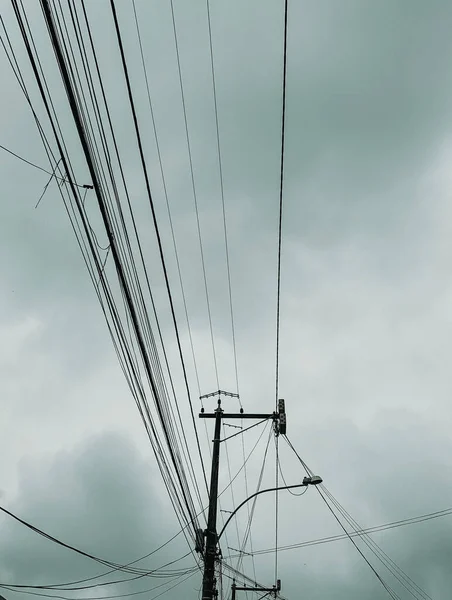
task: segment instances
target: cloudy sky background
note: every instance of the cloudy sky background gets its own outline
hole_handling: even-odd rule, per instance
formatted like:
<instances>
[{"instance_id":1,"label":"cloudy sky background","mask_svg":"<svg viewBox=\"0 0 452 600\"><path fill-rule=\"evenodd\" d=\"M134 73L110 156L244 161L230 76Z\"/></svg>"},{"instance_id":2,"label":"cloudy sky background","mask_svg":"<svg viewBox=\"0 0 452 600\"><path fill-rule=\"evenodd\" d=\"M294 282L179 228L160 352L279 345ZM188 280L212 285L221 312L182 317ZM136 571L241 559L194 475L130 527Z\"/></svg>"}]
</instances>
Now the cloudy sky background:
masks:
<instances>
[{"instance_id":1,"label":"cloudy sky background","mask_svg":"<svg viewBox=\"0 0 452 600\"><path fill-rule=\"evenodd\" d=\"M322 476L329 489L362 526L370 526L452 507L450 375L452 275L451 148L452 118L452 7L440 0L320 1L314 3L292 0L289 5L286 169L282 274L280 395L287 400L288 435L311 468ZM178 531L141 422L121 373L104 322L54 182L38 208L34 208L48 177L2 151L0 219L0 393L2 410L0 504L60 539L110 560L126 563L154 549ZM282 5L274 0L214 2L211 7L241 394L245 410L272 410L274 399L276 266L281 99ZM140 0L137 5L145 37L144 45L203 393L216 389L198 246L169 2ZM223 389L235 389L205 3L176 1L175 7L221 383ZM280 553L279 573L286 597L329 598L383 598L388 596L349 541ZM100 573L95 564L53 545L5 517L0 519L0 582L44 584L75 580ZM381 533L374 539L434 600L449 597L452 590L450 516L422 524ZM127 171L144 235L147 227L143 187L107 1L87 2ZM129 1L117 3L139 109L147 156L188 362L190 358L163 194ZM47 168L48 164L28 108L2 53L1 144ZM313 489L300 499L281 494L279 542L284 545L342 532ZM59 106L80 182L89 181L49 50L38 3L28 2L27 9ZM254 548L269 548L275 543L272 498L258 503L253 531ZM169 351L175 351L153 238L148 234L146 248ZM142 565L153 569L189 551L181 536ZM161 579L83 591L78 597L127 593L152 588ZM9 2L0 0L1 12L25 71L29 72ZM281 460L287 482L297 481L303 474L287 448L281 446ZM257 577L263 583L273 584L273 557L256 557ZM165 597L197 597L201 578L196 575ZM250 487L255 486L266 442L265 433L249 465ZM232 497L226 493L222 505L227 510L246 496L241 478ZM241 467L241 445L230 443L231 472ZM372 556L372 562L403 599L409 597ZM261 432L250 432L245 445L249 452ZM4 591L7 600L24 600L30 596ZM272 445L266 482L271 484L274 452ZM229 479L225 460L222 464L222 485ZM231 526L229 545L236 547L235 528ZM206 434L201 426L203 449L208 457ZM193 398L198 393L190 365ZM139 596L150 600L160 590ZM250 559L243 566L251 574Z\"/></svg>"}]
</instances>

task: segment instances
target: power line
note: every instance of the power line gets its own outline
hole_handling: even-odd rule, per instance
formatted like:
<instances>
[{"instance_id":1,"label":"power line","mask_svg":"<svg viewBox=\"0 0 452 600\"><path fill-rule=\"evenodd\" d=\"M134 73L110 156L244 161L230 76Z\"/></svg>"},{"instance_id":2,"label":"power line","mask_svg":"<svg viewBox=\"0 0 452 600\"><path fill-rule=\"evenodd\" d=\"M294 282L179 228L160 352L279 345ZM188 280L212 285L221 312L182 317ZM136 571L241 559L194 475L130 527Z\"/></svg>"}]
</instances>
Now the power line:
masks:
<instances>
[{"instance_id":1,"label":"power line","mask_svg":"<svg viewBox=\"0 0 452 600\"><path fill-rule=\"evenodd\" d=\"M179 255L168 194L166 178L164 171L159 139L150 91L148 74L145 60L141 35L135 0L132 0L135 21L145 82L151 118L154 134L164 193L166 203L176 262L185 314L195 374L199 396L202 394L201 390L199 374L195 353L192 333L188 311L186 296L182 276Z\"/></svg>"},{"instance_id":2,"label":"power line","mask_svg":"<svg viewBox=\"0 0 452 600\"><path fill-rule=\"evenodd\" d=\"M366 534L361 534L361 539L376 557L411 595L417 600L421 597L422 600L432 600L430 596L419 586L400 568L398 564L387 555L378 544ZM354 531L362 531L360 525L356 522L327 489L326 487L322 486L322 490L325 494L339 511L342 516L348 523Z\"/></svg>"},{"instance_id":3,"label":"power line","mask_svg":"<svg viewBox=\"0 0 452 600\"><path fill-rule=\"evenodd\" d=\"M173 394L175 397L174 387L163 340L155 305L153 298L146 266L133 212L121 162L118 148L104 89L92 37L90 27L83 1L82 6L89 38L99 80L100 87L110 128L116 154L124 187L132 223L145 276L147 287L151 301L161 344ZM197 486L189 451L184 433L183 433L185 444L188 449L186 453L182 444L182 448L191 468L190 476L197 492L200 505L202 505L198 486ZM148 327L151 341L152 341L152 334L150 327L146 309L143 309L143 314ZM144 306L144 300L141 291L139 290L141 301ZM138 282L138 277L134 267L134 272ZM120 205L118 201L118 207L121 215ZM124 228L125 227L124 220L122 220ZM126 233L126 241L128 241L128 237ZM132 265L134 264L132 257ZM171 411L171 405L169 407Z\"/></svg>"},{"instance_id":4,"label":"power line","mask_svg":"<svg viewBox=\"0 0 452 600\"><path fill-rule=\"evenodd\" d=\"M279 212L278 237L277 281L276 331L276 361L275 384L275 404L277 409L279 397L279 364L280 342L280 307L281 285L281 260L282 238L283 196L284 172L285 134L286 92L287 52L288 8L288 0L285 0L284 7L284 25L283 48L283 69L282 92L281 144L280 161ZM275 489L275 582L276 582L278 574L278 530L279 492ZM275 487L278 488L279 468L279 436L277 436L275 442L276 455L275 472Z\"/></svg>"},{"instance_id":5,"label":"power line","mask_svg":"<svg viewBox=\"0 0 452 600\"><path fill-rule=\"evenodd\" d=\"M344 526L334 511L324 495L320 489L317 490L324 501L327 507L341 528L352 543L358 552L381 584L391 597L395 600L399 597L397 595L394 591L383 579L382 577L375 568L370 562L356 543L353 538Z\"/></svg>"},{"instance_id":6,"label":"power line","mask_svg":"<svg viewBox=\"0 0 452 600\"><path fill-rule=\"evenodd\" d=\"M360 529L349 534L353 537L358 537L364 534L373 534L406 526L413 525L431 520L452 515L452 508L442 510L398 521L388 523L367 528ZM348 539L348 535L340 534L339 535L329 536L283 546L279 546L280 551L296 549ZM255 550L253 554L257 555L271 553L275 552L275 548L266 548L268 549ZM283 475L281 471L281 475L284 481ZM298 496L302 494L295 494Z\"/></svg>"},{"instance_id":7,"label":"power line","mask_svg":"<svg viewBox=\"0 0 452 600\"><path fill-rule=\"evenodd\" d=\"M277 489L279 486L279 435L275 435L275 489L276 487L275 496L275 547L274 578L275 586L278 578L278 548L279 526L279 494Z\"/></svg>"},{"instance_id":8,"label":"power line","mask_svg":"<svg viewBox=\"0 0 452 600\"><path fill-rule=\"evenodd\" d=\"M210 56L215 119L218 161L223 222L224 239L225 247L228 287L230 312L234 363L237 394L239 395L240 407L241 405L238 372L236 341L234 315L232 293L230 264L226 215L222 158L219 125L217 96L214 55L213 49L210 7L210 1L206 0L209 38Z\"/></svg>"},{"instance_id":9,"label":"power line","mask_svg":"<svg viewBox=\"0 0 452 600\"><path fill-rule=\"evenodd\" d=\"M120 570L147 576L157 571L156 569L151 571L143 569L129 568L134 564L150 557L165 547L181 534L183 530L180 530L165 542L155 549L147 554L131 562L122 565L103 559L84 551L53 536L18 516L5 508L0 506L0 511L36 533L54 543L101 564L107 566L112 566L114 568L102 574L85 579L57 584L38 586L14 586L11 584L0 584L5 586L43 589L60 588L71 586L90 581L106 576ZM245 461L235 475L219 494L219 498L230 487L232 483L238 476L254 452L262 437L265 430L264 428ZM189 555L185 555L176 560L180 560ZM101 585L110 585L110 582ZM270 438L267 443L267 450ZM264 458L265 463L266 450Z\"/></svg>"},{"instance_id":10,"label":"power line","mask_svg":"<svg viewBox=\"0 0 452 600\"><path fill-rule=\"evenodd\" d=\"M339 509L341 515L359 536L369 549L376 557L411 595L417 599L421 596L421 598L431 600L430 596L415 583L371 538L364 533L362 528L356 522L335 499L333 495L327 490L325 486L315 486L322 499L346 535L374 573L388 593L393 598L398 598L398 596L394 591L382 578L371 564L354 540L352 535L345 527L335 512L327 498L327 496L334 506ZM283 436L294 452L308 474L312 475L313 473L299 455L287 437Z\"/></svg>"},{"instance_id":11,"label":"power line","mask_svg":"<svg viewBox=\"0 0 452 600\"><path fill-rule=\"evenodd\" d=\"M2 588L12 592L36 596L39 597L53 598L61 600L110 600L120 598L125 598L145 594L169 585L173 581L167 581L165 582L142 591L131 592L122 594L95 596L64 596L33 591L13 588L5 585L0 585ZM193 568L177 576L176 579L183 577L189 573L196 572L199 567L193 567ZM111 585L108 581L105 586Z\"/></svg>"},{"instance_id":12,"label":"power line","mask_svg":"<svg viewBox=\"0 0 452 600\"><path fill-rule=\"evenodd\" d=\"M84 135L83 125L74 103L74 95L58 39L58 35L55 29L48 4L43 0L42 6L60 66L66 89L87 161L94 181L96 193L110 243L122 289L127 298L127 305L134 323L134 328L146 368L146 372L153 394L176 474L179 479L187 508L192 515L192 503L186 493L186 486L180 464L177 460L173 445L171 423L162 411L162 407L159 403L160 394L158 380L154 380L152 376L151 365L158 367L157 357L147 358L144 342L138 324L139 316L133 304L133 292L129 290L119 251L112 242L111 224L103 196L103 190L97 177L97 166L91 154L90 146ZM143 391L141 382L131 362L130 366L134 380L132 391L144 423L172 502L175 507L181 502L173 482L169 476L169 468L149 411L149 407ZM80 212L80 201L70 178L71 191L78 207L90 248L91 253L94 257L101 281L122 347L122 351L127 353L127 360L130 361L130 352L125 341L121 323L107 282L103 277L96 250L90 238L89 229L82 211ZM55 123L46 96L22 19L16 0L12 1L30 61L53 129L66 172L69 172L69 163L64 154L65 150L64 140L58 139L61 131ZM143 408L139 404L139 395L143 403ZM186 522L193 523L193 516ZM150 421L145 421L145 414ZM129 385L133 381L129 378Z\"/></svg>"},{"instance_id":13,"label":"power line","mask_svg":"<svg viewBox=\"0 0 452 600\"><path fill-rule=\"evenodd\" d=\"M114 0L110 0L110 2L121 59L134 125L141 162L154 225L165 282L177 343L190 410L194 430L200 459L205 481L207 480L197 429L195 421L185 364L183 356L180 338L169 280L164 256L162 243L159 231L150 185L138 121L133 97L127 65Z\"/></svg>"},{"instance_id":14,"label":"power line","mask_svg":"<svg viewBox=\"0 0 452 600\"><path fill-rule=\"evenodd\" d=\"M68 584L57 584L42 586L16 585L10 584L2 584L11 587L29 588L34 587L41 589L71 585L83 582L105 576L119 570L131 573L137 573L141 576L150 576L165 567L184 558L188 555L179 558L175 561L166 564L158 569L148 570L135 568L131 568L132 565L151 556L163 548L179 535L180 531L166 542L148 554L138 559L123 565L101 558L80 549L57 538L49 534L28 522L0 505L0 511L39 535L58 545L105 566L114 567L111 571L98 576L81 581L75 582ZM112 581L107 584L111 585ZM95 586L86 586L89 587L97 587Z\"/></svg>"},{"instance_id":15,"label":"power line","mask_svg":"<svg viewBox=\"0 0 452 600\"><path fill-rule=\"evenodd\" d=\"M16 153L4 146L0 144L0 148L16 158L29 165L55 178L64 183L66 183L68 180L55 174L55 172L50 171L28 160ZM74 183L77 187L82 188L87 188L87 187L91 188L91 186L76 184L78 183Z\"/></svg>"},{"instance_id":16,"label":"power line","mask_svg":"<svg viewBox=\"0 0 452 600\"><path fill-rule=\"evenodd\" d=\"M244 552L248 538L251 532L251 528L255 510L257 499L257 494L252 502L247 524L244 535L242 539L242 544L240 548L240 554L239 559L237 565L237 569L241 568L242 562L243 562ZM257 493L259 491L262 484L263 477L266 464L267 456L271 438L273 433L271 426L269 429L269 433L260 471L257 484L256 491Z\"/></svg>"},{"instance_id":17,"label":"power line","mask_svg":"<svg viewBox=\"0 0 452 600\"><path fill-rule=\"evenodd\" d=\"M177 32L175 15L174 11L173 0L170 0L171 13L177 62L179 81L185 128L185 134L187 146L193 196L196 218L198 236L205 292L210 332L214 366L218 389L220 389L218 365L214 338L210 299L208 287L205 261L201 231L197 192L195 181L194 170L190 139L184 90Z\"/></svg>"},{"instance_id":18,"label":"power line","mask_svg":"<svg viewBox=\"0 0 452 600\"><path fill-rule=\"evenodd\" d=\"M280 334L280 307L281 285L281 260L282 238L283 197L284 171L285 139L286 103L286 85L287 63L287 41L288 19L288 0L285 0L284 7L284 31L283 54L283 69L282 94L281 140L280 167L279 204L278 244L277 275L277 296L276 319L276 364L275 387L275 403L277 408L279 392L279 356Z\"/></svg>"}]
</instances>

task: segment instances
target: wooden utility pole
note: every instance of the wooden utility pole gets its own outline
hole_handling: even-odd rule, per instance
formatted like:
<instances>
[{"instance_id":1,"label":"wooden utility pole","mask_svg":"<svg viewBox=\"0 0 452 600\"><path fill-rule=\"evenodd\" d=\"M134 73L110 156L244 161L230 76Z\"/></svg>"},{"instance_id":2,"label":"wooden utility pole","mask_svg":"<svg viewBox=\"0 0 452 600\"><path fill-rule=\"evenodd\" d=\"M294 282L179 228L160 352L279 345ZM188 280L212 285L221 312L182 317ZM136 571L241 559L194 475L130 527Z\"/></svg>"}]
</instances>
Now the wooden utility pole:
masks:
<instances>
[{"instance_id":1,"label":"wooden utility pole","mask_svg":"<svg viewBox=\"0 0 452 600\"><path fill-rule=\"evenodd\" d=\"M217 596L215 574L215 563L218 555L217 548L218 539L217 530L218 479L219 473L220 444L221 426L222 419L255 419L260 420L273 419L278 433L284 434L286 430L286 417L284 407L284 401L280 400L278 406L278 412L268 413L257 413L249 414L240 409L240 413L225 413L221 407L221 395L236 397L238 395L218 390L218 391L201 397L201 399L219 395L217 409L212 413L205 413L203 409L199 415L200 418L215 418L215 424L209 497L209 506L207 528L204 533L205 540L203 585L202 590L202 600L212 600Z\"/></svg>"}]
</instances>

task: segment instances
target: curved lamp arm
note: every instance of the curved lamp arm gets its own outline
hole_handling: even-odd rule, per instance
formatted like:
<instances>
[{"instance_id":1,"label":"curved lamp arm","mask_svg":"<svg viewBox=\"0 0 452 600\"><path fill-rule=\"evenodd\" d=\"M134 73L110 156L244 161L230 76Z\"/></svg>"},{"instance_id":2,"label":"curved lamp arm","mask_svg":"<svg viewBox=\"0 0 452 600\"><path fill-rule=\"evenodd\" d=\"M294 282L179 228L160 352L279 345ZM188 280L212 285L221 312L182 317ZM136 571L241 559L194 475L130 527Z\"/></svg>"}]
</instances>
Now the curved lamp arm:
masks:
<instances>
[{"instance_id":1,"label":"curved lamp arm","mask_svg":"<svg viewBox=\"0 0 452 600\"><path fill-rule=\"evenodd\" d=\"M302 483L288 486L270 488L259 491L253 494L243 501L230 515L226 521L218 536L217 540L219 540L224 532L226 527L237 512L241 507L245 505L248 501L257 496L264 493L276 491L302 487L306 487L311 484L313 485L317 485L323 481L320 477L305 477Z\"/></svg>"}]
</instances>

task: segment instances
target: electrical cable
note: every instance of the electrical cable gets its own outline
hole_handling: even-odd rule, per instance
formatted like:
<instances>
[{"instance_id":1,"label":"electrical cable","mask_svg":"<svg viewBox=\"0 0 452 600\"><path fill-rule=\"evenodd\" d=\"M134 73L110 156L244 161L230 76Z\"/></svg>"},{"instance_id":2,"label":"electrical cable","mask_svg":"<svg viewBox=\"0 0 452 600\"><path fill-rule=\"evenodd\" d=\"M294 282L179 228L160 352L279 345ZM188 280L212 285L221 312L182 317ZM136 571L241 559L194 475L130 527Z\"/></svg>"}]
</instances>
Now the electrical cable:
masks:
<instances>
[{"instance_id":1,"label":"electrical cable","mask_svg":"<svg viewBox=\"0 0 452 600\"><path fill-rule=\"evenodd\" d=\"M166 364L174 396L174 387L165 349L153 299L146 267L133 213L121 163L119 156L118 148L111 120L110 113L106 99L98 64L88 20L83 1L82 6L87 29L98 76L106 111L107 116L115 148L116 155L118 159L121 175L125 190L129 209L137 242L141 260L145 274L148 291L150 296L155 317ZM192 477L200 501L199 490L195 482ZM192 467L191 459L189 457L189 462ZM146 311L144 311L145 316L147 317ZM187 455L190 457L189 450Z\"/></svg>"},{"instance_id":2,"label":"electrical cable","mask_svg":"<svg viewBox=\"0 0 452 600\"><path fill-rule=\"evenodd\" d=\"M207 15L209 39L210 55L213 95L215 118L217 149L218 159L219 177L221 196L222 212L227 274L232 337L233 353L237 393L240 399L236 342L234 315L233 306L230 265L228 239L226 213L225 203L224 184L219 124L215 67L212 37L212 33L210 9L210 2L207 0L206 4L207 8Z\"/></svg>"},{"instance_id":3,"label":"electrical cable","mask_svg":"<svg viewBox=\"0 0 452 600\"><path fill-rule=\"evenodd\" d=\"M134 123L137 142L148 196L153 220L156 237L158 243L160 258L166 286L176 337L181 365L182 367L187 395L189 405L201 463L204 474L206 480L205 470L193 409L190 392L180 339L169 280L163 252L163 248L158 226L155 210L150 188L150 184L147 169L136 112L124 50L114 0L110 0L110 4L116 33L127 90Z\"/></svg>"},{"instance_id":4,"label":"electrical cable","mask_svg":"<svg viewBox=\"0 0 452 600\"><path fill-rule=\"evenodd\" d=\"M287 487L288 485L284 476L281 465L281 462L278 458L278 464L279 472L283 481L285 486ZM289 493L294 496L299 497L303 495L307 492L308 488L307 486L303 491L297 493L292 491L291 489L288 489ZM276 436L275 438L275 444L276 442ZM280 550L283 547L279 547Z\"/></svg>"},{"instance_id":5,"label":"electrical cable","mask_svg":"<svg viewBox=\"0 0 452 600\"><path fill-rule=\"evenodd\" d=\"M263 423L268 421L271 417L267 417L263 419L240 431L230 436L226 437L221 440L221 442L224 442L229 440L248 431L253 428Z\"/></svg>"},{"instance_id":6,"label":"electrical cable","mask_svg":"<svg viewBox=\"0 0 452 600\"><path fill-rule=\"evenodd\" d=\"M40 82L39 76L34 64L34 59L31 52L31 48L28 44L25 31L21 21L21 17L18 11L17 4L15 1L13 3L21 30L23 35L29 57L33 67L38 84L40 87L41 95L44 101L44 103L47 107L47 102L45 98L44 90ZM158 459L159 468L161 469L164 464L159 462L159 460L163 460L163 456L160 449L154 445L154 450ZM58 140L57 130L55 128L54 131L58 144L60 143ZM77 200L77 196L75 193L74 186L72 186L72 192ZM43 3L43 9L48 9L47 3ZM155 436L155 432L151 421L151 428ZM146 424L146 426L149 436L151 432ZM170 480L166 479L166 485L168 486ZM118 269L119 274L121 278L121 271L119 267ZM51 117L50 113L48 109L49 117L50 119ZM66 171L69 172L67 166L66 164ZM91 249L92 253L94 253L93 247ZM161 455L161 459L158 458L159 454ZM63 154L63 150L61 149L61 154ZM102 203L100 206L102 212ZM104 285L103 279L101 277L103 285ZM142 411L140 409L140 413L143 415ZM114 254L114 249L112 246L113 252ZM106 293L109 291L105 289ZM52 126L53 126L52 120L51 122ZM72 178L70 178L70 184ZM100 189L98 185L99 191ZM171 446L170 449L171 452ZM165 475L164 478L165 481Z\"/></svg>"},{"instance_id":7,"label":"electrical cable","mask_svg":"<svg viewBox=\"0 0 452 600\"><path fill-rule=\"evenodd\" d=\"M382 549L379 545L366 534L359 525L347 512L327 489L325 486L321 486L322 490L332 503L339 511L342 516L349 524L355 532L360 532L360 538L377 558L412 596L417 600L419 600L419 596L423 600L432 600L432 598L405 573Z\"/></svg>"},{"instance_id":8,"label":"electrical cable","mask_svg":"<svg viewBox=\"0 0 452 600\"><path fill-rule=\"evenodd\" d=\"M174 250L177 268L185 314L194 368L198 391L198 396L202 395L198 368L195 353L192 333L188 311L185 291L182 276L178 250L173 222L172 213L170 207L166 181L159 141L150 90L148 74L145 60L141 35L135 0L132 0L132 4L137 32L138 39L143 70L147 92L148 101L153 128L162 182L168 215Z\"/></svg>"},{"instance_id":9,"label":"electrical cable","mask_svg":"<svg viewBox=\"0 0 452 600\"><path fill-rule=\"evenodd\" d=\"M288 0L284 0L284 31L283 54L283 69L282 92L282 107L281 130L280 176L279 195L279 212L278 235L277 283L276 329L276 364L275 387L275 402L277 411L279 391L279 357L280 335L280 307L281 285L281 261L282 239L283 196L284 174L285 138L286 110L286 87L287 65L287 42L288 20Z\"/></svg>"},{"instance_id":10,"label":"electrical cable","mask_svg":"<svg viewBox=\"0 0 452 600\"><path fill-rule=\"evenodd\" d=\"M432 600L430 596L407 575L380 547L380 546L365 533L362 528L347 512L327 489L323 484L318 491L322 490L329 498L339 511L342 516L352 528L355 533L375 556L388 570L398 581L414 598L418 599L419 595L425 600ZM290 447L293 449L308 474L312 475L312 473L293 447L289 442Z\"/></svg>"},{"instance_id":11,"label":"electrical cable","mask_svg":"<svg viewBox=\"0 0 452 600\"><path fill-rule=\"evenodd\" d=\"M164 543L149 553L131 562L122 565L103 559L79 549L56 538L47 533L21 518L5 508L0 506L0 510L29 529L49 540L55 543L101 564L106 565L114 566L113 569L103 574L81 580L65 583L55 584L43 586L37 586L40 589L54 588L58 587L60 588L87 582L110 574L120 570L132 572L138 572L126 569L136 563L148 558L165 547L181 534L182 530L179 531ZM245 465L245 462L226 487L221 490L219 497L229 488L232 483L238 476ZM246 463L254 452L262 437L266 429L263 429L257 441L246 459ZM153 572L140 569L140 573L148 574ZM189 555L185 555L177 560L180 560ZM23 586L29 588L35 586ZM2 584L7 585L11 586L11 584Z\"/></svg>"},{"instance_id":12,"label":"electrical cable","mask_svg":"<svg viewBox=\"0 0 452 600\"><path fill-rule=\"evenodd\" d=\"M237 565L237 569L240 569L243 561L244 551L250 533L256 505L257 499L257 494L261 488L264 473L266 462L269 446L272 435L272 428L269 429L269 434L264 454L256 490L255 497L252 502L252 504L247 524L243 538L241 547L240 552L240 556ZM224 525L223 529L226 527Z\"/></svg>"},{"instance_id":13,"label":"electrical cable","mask_svg":"<svg viewBox=\"0 0 452 600\"><path fill-rule=\"evenodd\" d=\"M350 533L353 538L365 534L372 534L410 525L413 525L434 519L447 516L452 516L452 508L445 510L418 516L407 519L392 522L367 528ZM329 536L283 546L279 546L279 551L296 549L348 539L348 535L340 534L339 535ZM257 555L275 552L273 547L268 549L255 550L253 554Z\"/></svg>"},{"instance_id":14,"label":"electrical cable","mask_svg":"<svg viewBox=\"0 0 452 600\"><path fill-rule=\"evenodd\" d=\"M214 336L209 292L208 287L205 260L202 239L199 213L197 193L194 172L190 138L188 124L184 90L180 57L173 0L170 0L171 13L177 62L179 78L179 82L184 119L185 130L190 170L193 197L195 210L199 244L204 284L210 331L213 359L216 378L218 389L220 389L218 366Z\"/></svg>"},{"instance_id":15,"label":"electrical cable","mask_svg":"<svg viewBox=\"0 0 452 600\"><path fill-rule=\"evenodd\" d=\"M67 183L67 179L63 178L48 170L28 160L2 145L0 145L0 149L1 149L7 152L11 155L25 163L47 174L63 183ZM74 183L77 187L82 188L91 188L91 186Z\"/></svg>"},{"instance_id":16,"label":"electrical cable","mask_svg":"<svg viewBox=\"0 0 452 600\"><path fill-rule=\"evenodd\" d=\"M350 519L348 519L344 512L339 511L342 515L350 524L361 539L389 571L414 598L418 598L417 594L421 594L422 598L431 598L416 584L390 559L389 560L398 568L395 572L381 557L373 548L372 544L376 545L373 540L369 543L362 529ZM393 598L398 598L396 592L384 581L356 543L352 536L345 527L335 512L327 498L328 494L330 500L334 504L332 495L322 486L316 486L318 492L326 505L346 535L381 583L388 593ZM298 458L308 474L312 476L312 472L298 454L288 438L284 436L286 440ZM406 585L407 581L410 585ZM399 576L402 572L402 577ZM321 488L325 489L324 492Z\"/></svg>"},{"instance_id":17,"label":"electrical cable","mask_svg":"<svg viewBox=\"0 0 452 600\"><path fill-rule=\"evenodd\" d=\"M9 591L19 593L41 597L52 598L63 600L110 600L120 598L125 598L144 594L161 588L167 586L170 582L167 581L151 588L145 590L123 594L96 596L81 596L77 598L76 596L65 596L28 591L21 589L15 589L1 584L0 587ZM175 578L177 579L183 577L188 573L184 573ZM197 572L197 567L194 567L194 572ZM106 587L111 584L105 583Z\"/></svg>"},{"instance_id":18,"label":"electrical cable","mask_svg":"<svg viewBox=\"0 0 452 600\"><path fill-rule=\"evenodd\" d=\"M279 490L276 488L279 488L279 435L275 431L275 489L276 487L275 494L275 552L274 575L274 580L276 585L278 577L278 545L279 523Z\"/></svg>"}]
</instances>

